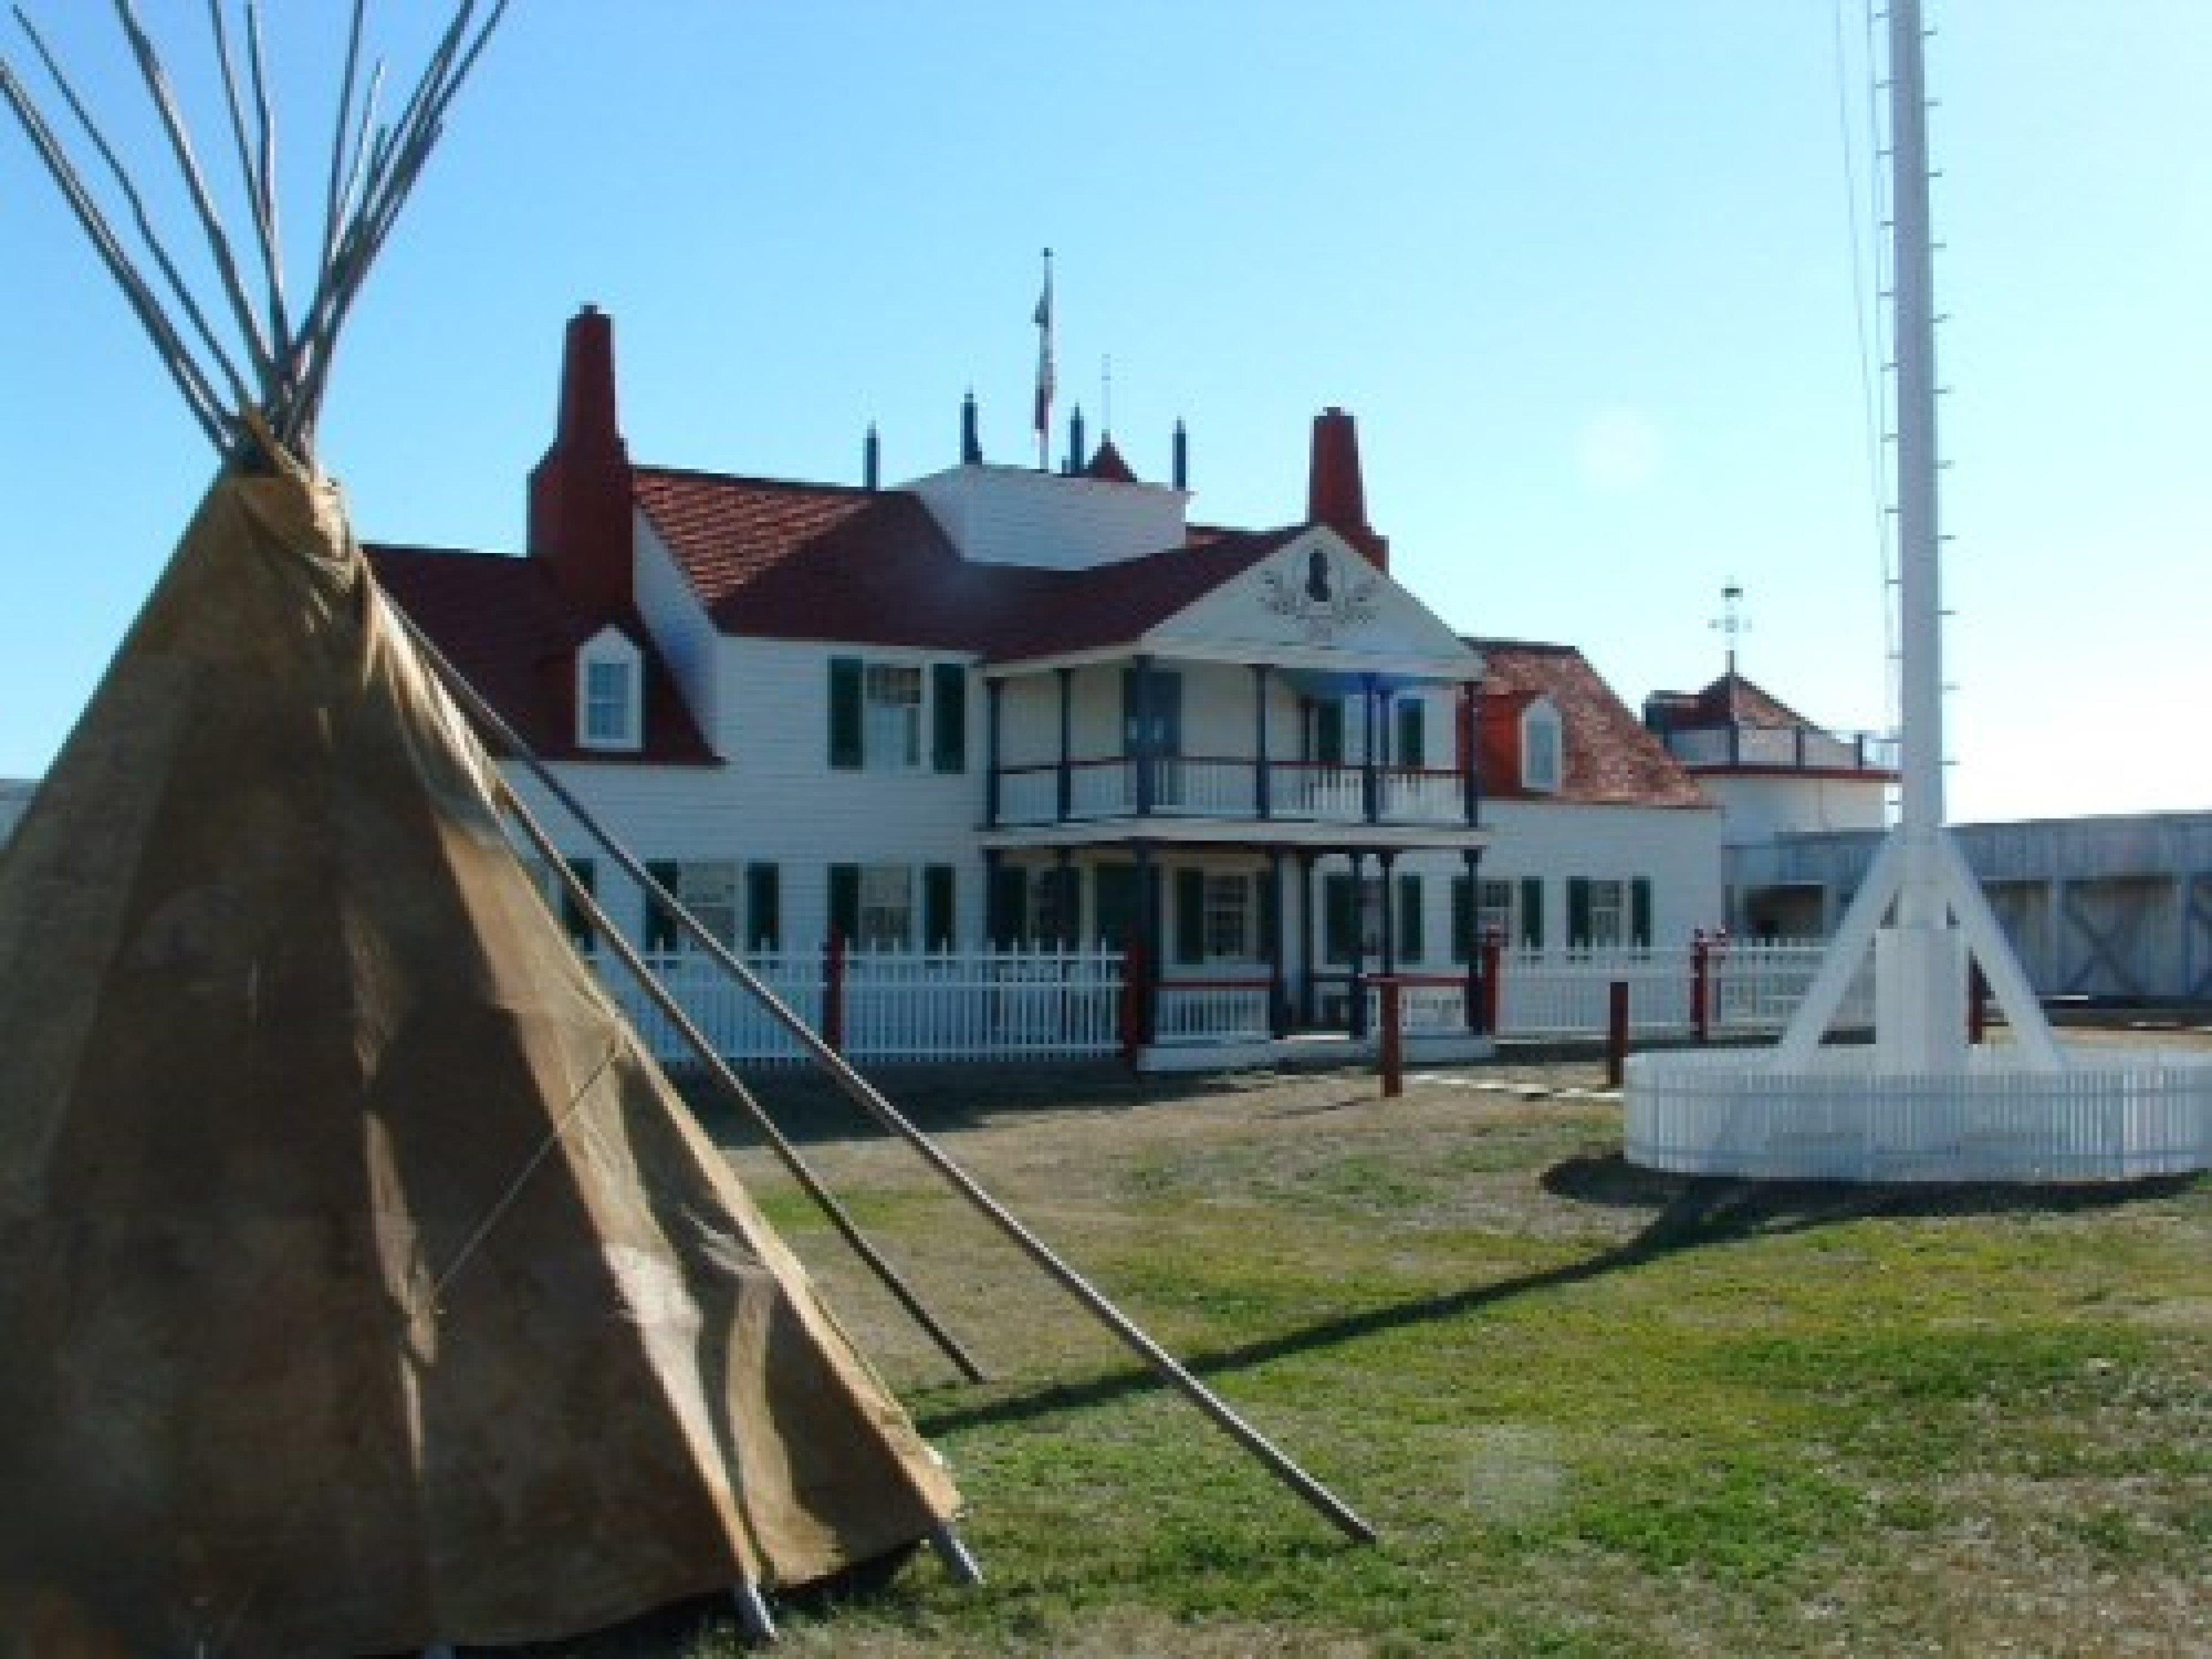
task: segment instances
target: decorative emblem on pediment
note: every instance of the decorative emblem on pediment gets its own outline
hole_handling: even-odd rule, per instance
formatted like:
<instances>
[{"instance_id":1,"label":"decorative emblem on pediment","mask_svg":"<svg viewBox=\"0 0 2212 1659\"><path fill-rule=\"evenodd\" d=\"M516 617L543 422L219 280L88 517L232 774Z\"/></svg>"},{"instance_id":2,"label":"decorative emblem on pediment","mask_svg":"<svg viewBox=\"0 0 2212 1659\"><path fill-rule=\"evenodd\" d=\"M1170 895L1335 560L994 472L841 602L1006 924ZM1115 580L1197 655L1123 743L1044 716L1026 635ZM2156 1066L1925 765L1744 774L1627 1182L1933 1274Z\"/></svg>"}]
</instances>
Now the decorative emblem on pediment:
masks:
<instances>
[{"instance_id":1,"label":"decorative emblem on pediment","mask_svg":"<svg viewBox=\"0 0 2212 1659\"><path fill-rule=\"evenodd\" d=\"M1310 644L1331 644L1340 633L1374 621L1379 613L1380 575L1358 560L1347 572L1322 548L1310 550L1303 579L1276 568L1261 573L1261 607L1297 624Z\"/></svg>"}]
</instances>

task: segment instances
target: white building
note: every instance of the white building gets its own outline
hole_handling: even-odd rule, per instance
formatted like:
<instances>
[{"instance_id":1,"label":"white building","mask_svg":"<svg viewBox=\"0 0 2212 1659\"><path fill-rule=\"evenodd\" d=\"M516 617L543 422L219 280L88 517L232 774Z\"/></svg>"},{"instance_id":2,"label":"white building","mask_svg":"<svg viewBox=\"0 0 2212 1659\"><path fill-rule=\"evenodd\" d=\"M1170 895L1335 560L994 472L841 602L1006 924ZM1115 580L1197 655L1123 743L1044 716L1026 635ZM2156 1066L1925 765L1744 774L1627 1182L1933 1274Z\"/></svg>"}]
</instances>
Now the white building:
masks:
<instances>
[{"instance_id":1,"label":"white building","mask_svg":"<svg viewBox=\"0 0 2212 1659\"><path fill-rule=\"evenodd\" d=\"M1721 921L1720 812L1571 648L1464 639L1390 576L1388 544L1367 523L1352 419L1333 409L1316 420L1307 511L1296 523L1256 532L1192 524L1181 428L1170 483L1139 482L1109 438L1085 465L1056 473L983 462L969 400L959 464L896 489L807 483L632 465L617 426L611 322L588 308L569 324L556 439L531 479L527 556L372 547L384 586L614 831L728 939L750 950L811 948L835 933L868 950L1094 940L1138 947L1156 986L1265 985L1276 1031L1357 1020L1356 982L1384 970L1463 985L1479 922L1544 943L1677 943ZM593 864L586 840L562 827L614 916L649 945L673 946L672 931Z\"/></svg>"}]
</instances>

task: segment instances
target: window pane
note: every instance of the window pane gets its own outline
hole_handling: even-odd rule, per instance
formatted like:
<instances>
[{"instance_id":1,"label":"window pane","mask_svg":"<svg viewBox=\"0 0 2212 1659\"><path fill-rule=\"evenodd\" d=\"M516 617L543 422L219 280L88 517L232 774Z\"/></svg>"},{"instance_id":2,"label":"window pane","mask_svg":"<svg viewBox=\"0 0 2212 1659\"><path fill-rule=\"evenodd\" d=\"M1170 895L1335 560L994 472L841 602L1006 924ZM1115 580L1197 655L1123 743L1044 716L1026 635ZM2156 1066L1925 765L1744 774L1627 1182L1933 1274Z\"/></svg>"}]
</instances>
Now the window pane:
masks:
<instances>
[{"instance_id":1,"label":"window pane","mask_svg":"<svg viewBox=\"0 0 2212 1659\"><path fill-rule=\"evenodd\" d=\"M905 866L866 866L860 868L858 929L858 941L864 950L910 950L913 936L913 871Z\"/></svg>"},{"instance_id":2,"label":"window pane","mask_svg":"<svg viewBox=\"0 0 2212 1659\"><path fill-rule=\"evenodd\" d=\"M633 671L628 663L596 661L586 665L586 705L584 731L586 742L620 743L629 740L631 732L631 685Z\"/></svg>"},{"instance_id":3,"label":"window pane","mask_svg":"<svg viewBox=\"0 0 2212 1659\"><path fill-rule=\"evenodd\" d=\"M864 737L866 765L872 769L909 769L920 766L922 672L918 665L867 663L864 675Z\"/></svg>"},{"instance_id":4,"label":"window pane","mask_svg":"<svg viewBox=\"0 0 2212 1659\"><path fill-rule=\"evenodd\" d=\"M1245 874L1209 874L1205 885L1205 955L1209 958L1245 959L1250 957L1250 884Z\"/></svg>"}]
</instances>

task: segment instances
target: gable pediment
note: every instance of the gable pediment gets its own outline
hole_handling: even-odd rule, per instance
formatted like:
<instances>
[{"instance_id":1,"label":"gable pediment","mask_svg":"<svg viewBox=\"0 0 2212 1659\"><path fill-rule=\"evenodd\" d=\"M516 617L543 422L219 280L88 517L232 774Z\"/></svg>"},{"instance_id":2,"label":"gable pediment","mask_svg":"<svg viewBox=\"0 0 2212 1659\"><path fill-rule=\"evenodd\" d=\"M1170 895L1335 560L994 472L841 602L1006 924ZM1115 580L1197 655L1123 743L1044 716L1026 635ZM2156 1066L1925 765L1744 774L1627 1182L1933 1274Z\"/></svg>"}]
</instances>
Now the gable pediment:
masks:
<instances>
[{"instance_id":1,"label":"gable pediment","mask_svg":"<svg viewBox=\"0 0 2212 1659\"><path fill-rule=\"evenodd\" d=\"M1315 525L1291 539L1280 549L1146 632L1145 644L1163 652L1207 655L1232 652L1279 661L1345 666L1421 663L1444 673L1474 674L1480 659L1451 628L1331 529Z\"/></svg>"}]
</instances>

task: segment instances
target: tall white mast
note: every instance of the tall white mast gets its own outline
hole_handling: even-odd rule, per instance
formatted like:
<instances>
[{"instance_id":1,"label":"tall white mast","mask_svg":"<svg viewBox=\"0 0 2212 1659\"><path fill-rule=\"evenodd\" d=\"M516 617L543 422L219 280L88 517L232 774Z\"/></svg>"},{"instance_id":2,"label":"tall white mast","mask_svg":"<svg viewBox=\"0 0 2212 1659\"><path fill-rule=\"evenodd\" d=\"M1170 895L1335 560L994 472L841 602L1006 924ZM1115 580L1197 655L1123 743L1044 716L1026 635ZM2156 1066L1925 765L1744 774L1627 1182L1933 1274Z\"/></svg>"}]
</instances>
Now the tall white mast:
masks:
<instances>
[{"instance_id":1,"label":"tall white mast","mask_svg":"<svg viewBox=\"0 0 2212 1659\"><path fill-rule=\"evenodd\" d=\"M1781 1066L1803 1066L1821 1040L1869 947L1875 953L1876 1068L1893 1074L1957 1072L1966 1063L1966 1004L1968 951L1980 963L2028 1060L2046 1070L2062 1064L2039 1005L1966 864L1945 830L1935 330L1922 0L1890 0L1888 19L1893 223L1893 333L1896 353L1896 500L1900 566L1902 767L1899 824L1881 852L1776 1054Z\"/></svg>"}]
</instances>

